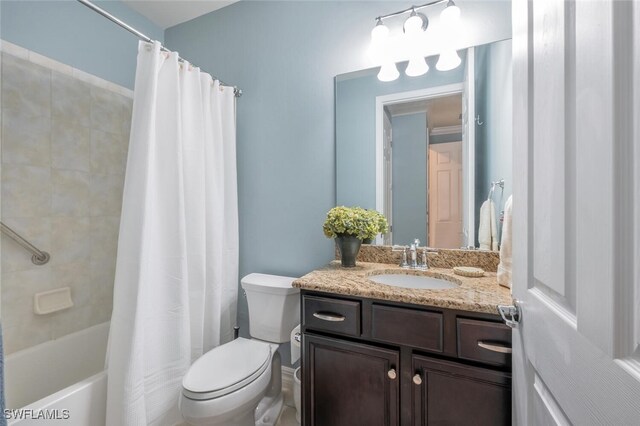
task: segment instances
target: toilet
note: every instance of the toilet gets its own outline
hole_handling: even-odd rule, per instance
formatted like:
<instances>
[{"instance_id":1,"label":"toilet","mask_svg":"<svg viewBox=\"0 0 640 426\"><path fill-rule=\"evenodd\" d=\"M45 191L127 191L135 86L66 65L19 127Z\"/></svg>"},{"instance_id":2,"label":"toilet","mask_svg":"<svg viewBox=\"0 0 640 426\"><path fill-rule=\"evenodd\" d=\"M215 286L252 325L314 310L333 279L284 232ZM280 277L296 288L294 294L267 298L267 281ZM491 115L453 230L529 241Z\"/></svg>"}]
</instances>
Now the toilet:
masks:
<instances>
[{"instance_id":1,"label":"toilet","mask_svg":"<svg viewBox=\"0 0 640 426\"><path fill-rule=\"evenodd\" d=\"M283 404L280 355L277 351L279 344L289 341L290 332L299 322L299 290L290 286L295 278L253 273L242 278L241 284L246 294L249 312L249 332L251 339L241 337L213 349L196 360L183 378L179 407L184 420L189 424L196 425L254 426L263 425L274 426Z\"/></svg>"}]
</instances>

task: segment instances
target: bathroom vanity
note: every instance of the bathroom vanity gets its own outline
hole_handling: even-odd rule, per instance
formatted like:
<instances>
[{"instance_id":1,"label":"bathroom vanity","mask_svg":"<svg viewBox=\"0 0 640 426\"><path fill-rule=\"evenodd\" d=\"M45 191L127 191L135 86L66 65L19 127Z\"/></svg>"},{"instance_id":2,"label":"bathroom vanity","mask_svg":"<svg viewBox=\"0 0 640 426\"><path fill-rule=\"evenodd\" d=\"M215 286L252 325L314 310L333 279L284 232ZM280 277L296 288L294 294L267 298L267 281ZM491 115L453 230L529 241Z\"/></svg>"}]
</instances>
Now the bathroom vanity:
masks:
<instances>
[{"instance_id":1,"label":"bathroom vanity","mask_svg":"<svg viewBox=\"0 0 640 426\"><path fill-rule=\"evenodd\" d=\"M326 268L311 273L294 282L294 286L301 288L301 311L303 342L303 424L308 426L405 425L451 424L498 425L511 423L511 329L505 325L497 313L496 305L510 302L509 290L496 286L494 273L482 278L455 277L449 269L433 269L423 273L401 270L388 264L362 263L349 271L333 263ZM409 289L376 284L370 280L371 276L391 272L429 275L458 282L457 288L444 290Z\"/></svg>"}]
</instances>

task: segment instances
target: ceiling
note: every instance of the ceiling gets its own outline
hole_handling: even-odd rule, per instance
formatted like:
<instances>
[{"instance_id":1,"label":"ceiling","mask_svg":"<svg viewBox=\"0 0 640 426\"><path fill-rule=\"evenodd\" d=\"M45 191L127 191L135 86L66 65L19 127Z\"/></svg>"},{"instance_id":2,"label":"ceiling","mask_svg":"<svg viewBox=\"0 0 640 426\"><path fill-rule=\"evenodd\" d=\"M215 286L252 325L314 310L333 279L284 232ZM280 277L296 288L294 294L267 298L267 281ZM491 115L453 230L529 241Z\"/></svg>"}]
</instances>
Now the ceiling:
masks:
<instances>
[{"instance_id":1,"label":"ceiling","mask_svg":"<svg viewBox=\"0 0 640 426\"><path fill-rule=\"evenodd\" d=\"M460 115L462 110L462 98L461 94L452 95L429 99L425 99L388 105L386 107L392 116L411 114L422 112L426 112L428 117L428 124L430 131L437 127L444 127L460 125L461 123Z\"/></svg>"},{"instance_id":2,"label":"ceiling","mask_svg":"<svg viewBox=\"0 0 640 426\"><path fill-rule=\"evenodd\" d=\"M154 23L164 29L179 24L224 7L236 2L240 0L201 0L197 1L189 0L121 0L128 6L146 17Z\"/></svg>"}]
</instances>

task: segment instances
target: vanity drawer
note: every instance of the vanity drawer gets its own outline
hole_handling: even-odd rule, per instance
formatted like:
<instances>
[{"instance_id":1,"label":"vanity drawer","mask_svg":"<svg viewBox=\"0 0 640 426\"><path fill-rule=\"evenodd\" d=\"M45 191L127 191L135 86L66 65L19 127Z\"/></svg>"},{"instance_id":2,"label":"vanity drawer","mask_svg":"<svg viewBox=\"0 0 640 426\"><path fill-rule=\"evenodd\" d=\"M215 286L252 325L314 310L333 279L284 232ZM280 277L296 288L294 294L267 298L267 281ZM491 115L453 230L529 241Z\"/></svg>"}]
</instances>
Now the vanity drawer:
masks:
<instances>
[{"instance_id":1,"label":"vanity drawer","mask_svg":"<svg viewBox=\"0 0 640 426\"><path fill-rule=\"evenodd\" d=\"M420 349L438 352L443 352L443 315L438 312L432 312L374 304L372 304L372 319L371 334L373 339L394 344L410 346Z\"/></svg>"},{"instance_id":2,"label":"vanity drawer","mask_svg":"<svg viewBox=\"0 0 640 426\"><path fill-rule=\"evenodd\" d=\"M303 298L303 325L307 328L353 336L361 336L361 302L315 296L305 296Z\"/></svg>"},{"instance_id":3,"label":"vanity drawer","mask_svg":"<svg viewBox=\"0 0 640 426\"><path fill-rule=\"evenodd\" d=\"M511 334L511 329L502 323L459 318L457 320L457 349L459 358L480 362L497 366L511 366L511 349L512 345Z\"/></svg>"}]
</instances>

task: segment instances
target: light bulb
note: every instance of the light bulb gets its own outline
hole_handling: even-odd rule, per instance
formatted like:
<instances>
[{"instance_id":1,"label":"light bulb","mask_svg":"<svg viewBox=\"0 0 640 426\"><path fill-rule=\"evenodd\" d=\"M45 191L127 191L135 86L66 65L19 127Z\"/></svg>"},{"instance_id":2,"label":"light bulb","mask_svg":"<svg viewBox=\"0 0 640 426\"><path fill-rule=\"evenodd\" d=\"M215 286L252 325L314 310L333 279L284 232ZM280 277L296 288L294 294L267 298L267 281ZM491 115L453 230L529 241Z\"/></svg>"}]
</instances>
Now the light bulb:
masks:
<instances>
[{"instance_id":1,"label":"light bulb","mask_svg":"<svg viewBox=\"0 0 640 426\"><path fill-rule=\"evenodd\" d=\"M405 71L406 75L412 77L420 76L426 73L429 69L429 67L425 60L425 58L421 56L415 56L410 59L407 67Z\"/></svg>"},{"instance_id":2,"label":"light bulb","mask_svg":"<svg viewBox=\"0 0 640 426\"><path fill-rule=\"evenodd\" d=\"M371 42L369 50L369 55L372 61L377 64L383 63L384 59L387 54L388 40L389 30L379 19L377 25L372 29L371 34Z\"/></svg>"},{"instance_id":3,"label":"light bulb","mask_svg":"<svg viewBox=\"0 0 640 426\"><path fill-rule=\"evenodd\" d=\"M372 43L378 44L383 42L387 40L389 34L389 30L380 20L377 25L372 29L371 34L371 39Z\"/></svg>"},{"instance_id":4,"label":"light bulb","mask_svg":"<svg viewBox=\"0 0 640 426\"><path fill-rule=\"evenodd\" d=\"M461 13L460 8L451 0L449 0L445 9L441 13L440 17L443 24L450 25L458 23Z\"/></svg>"},{"instance_id":5,"label":"light bulb","mask_svg":"<svg viewBox=\"0 0 640 426\"><path fill-rule=\"evenodd\" d=\"M407 35L410 35L421 32L422 30L423 21L421 17L416 14L411 16L405 21L404 26L404 30Z\"/></svg>"},{"instance_id":6,"label":"light bulb","mask_svg":"<svg viewBox=\"0 0 640 426\"><path fill-rule=\"evenodd\" d=\"M447 49L440 54L439 59L436 65L436 69L440 71L446 71L451 70L457 68L461 64L461 60L457 53L457 51L453 49Z\"/></svg>"},{"instance_id":7,"label":"light bulb","mask_svg":"<svg viewBox=\"0 0 640 426\"><path fill-rule=\"evenodd\" d=\"M390 61L382 65L380 70L377 76L379 80L384 82L388 82L396 80L399 76L399 72L395 63Z\"/></svg>"}]
</instances>

